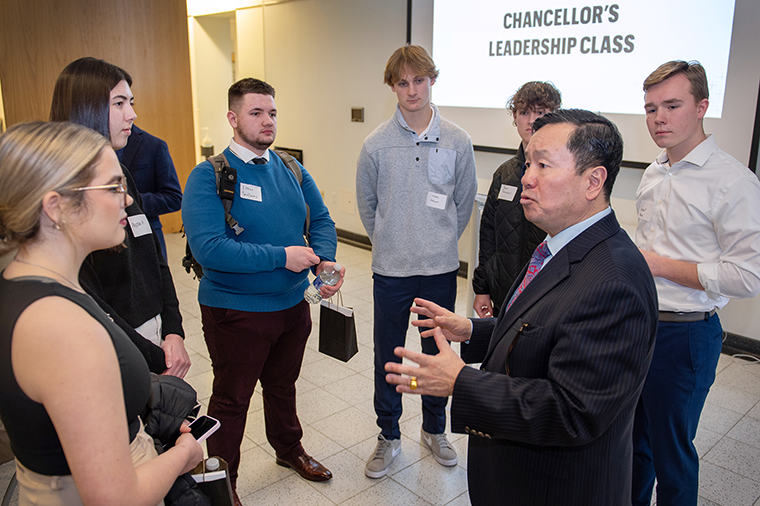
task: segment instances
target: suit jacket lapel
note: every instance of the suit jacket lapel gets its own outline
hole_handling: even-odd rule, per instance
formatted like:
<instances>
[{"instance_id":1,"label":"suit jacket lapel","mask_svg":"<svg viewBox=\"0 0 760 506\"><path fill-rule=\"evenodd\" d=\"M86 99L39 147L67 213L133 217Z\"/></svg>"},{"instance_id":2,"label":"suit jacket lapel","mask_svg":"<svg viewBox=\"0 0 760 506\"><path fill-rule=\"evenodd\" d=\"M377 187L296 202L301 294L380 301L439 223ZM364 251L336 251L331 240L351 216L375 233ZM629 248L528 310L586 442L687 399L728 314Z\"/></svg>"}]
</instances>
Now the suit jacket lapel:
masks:
<instances>
[{"instance_id":1,"label":"suit jacket lapel","mask_svg":"<svg viewBox=\"0 0 760 506\"><path fill-rule=\"evenodd\" d=\"M570 265L581 260L594 247L601 242L620 230L620 226L613 212L583 232L554 255L546 265L516 299L507 312L506 306L502 310L491 337L487 354L483 361L482 368L486 367L489 360L496 355L498 359L497 369L501 369L500 361L505 358L512 340L517 333L508 331L524 313L535 304L547 293L563 280L570 275ZM522 280L527 269L527 264L521 274L514 283L506 299L507 301ZM508 335L510 342L503 342Z\"/></svg>"},{"instance_id":2,"label":"suit jacket lapel","mask_svg":"<svg viewBox=\"0 0 760 506\"><path fill-rule=\"evenodd\" d=\"M511 341L516 334L508 331L524 313L565 278L569 275L569 262L566 248L562 248L551 260L534 278L516 299L508 311L503 310L489 343L489 350L483 362L484 366L495 353L497 347L505 352L509 349L511 342L504 342L506 336L511 338L505 341ZM499 352L498 357L503 355Z\"/></svg>"}]
</instances>

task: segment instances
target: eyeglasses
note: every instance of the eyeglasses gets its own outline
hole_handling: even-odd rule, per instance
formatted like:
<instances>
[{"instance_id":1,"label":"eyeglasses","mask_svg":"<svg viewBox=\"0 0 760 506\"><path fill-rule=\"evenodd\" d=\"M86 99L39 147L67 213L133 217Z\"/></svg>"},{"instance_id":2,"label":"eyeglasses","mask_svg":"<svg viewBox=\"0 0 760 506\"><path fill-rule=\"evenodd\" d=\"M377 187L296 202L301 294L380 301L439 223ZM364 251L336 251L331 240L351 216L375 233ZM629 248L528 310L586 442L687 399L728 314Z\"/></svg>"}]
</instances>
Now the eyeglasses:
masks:
<instances>
[{"instance_id":1,"label":"eyeglasses","mask_svg":"<svg viewBox=\"0 0 760 506\"><path fill-rule=\"evenodd\" d=\"M125 207L127 207L127 185L126 181L121 181L123 182L113 184L83 187L73 188L72 191L104 190L110 190L115 193L118 193L123 195Z\"/></svg>"}]
</instances>

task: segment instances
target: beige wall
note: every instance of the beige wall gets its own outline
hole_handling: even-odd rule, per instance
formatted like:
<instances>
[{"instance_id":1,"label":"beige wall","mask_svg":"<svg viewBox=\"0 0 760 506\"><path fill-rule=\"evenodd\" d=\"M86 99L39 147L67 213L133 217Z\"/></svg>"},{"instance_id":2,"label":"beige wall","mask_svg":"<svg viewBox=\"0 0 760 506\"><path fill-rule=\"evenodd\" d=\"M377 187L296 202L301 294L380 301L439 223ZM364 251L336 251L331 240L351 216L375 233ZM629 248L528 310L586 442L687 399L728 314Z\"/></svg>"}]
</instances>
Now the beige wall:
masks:
<instances>
[{"instance_id":1,"label":"beige wall","mask_svg":"<svg viewBox=\"0 0 760 506\"><path fill-rule=\"evenodd\" d=\"M181 181L185 181L195 163L186 5L185 0L73 0L57 1L35 0L1 0L0 5L0 79L2 83L5 114L8 124L31 120L47 120L55 79L67 63L84 56L102 58L123 68L132 75L138 126L167 141ZM162 217L166 232L178 231L180 226L179 212Z\"/></svg>"},{"instance_id":2,"label":"beige wall","mask_svg":"<svg viewBox=\"0 0 760 506\"><path fill-rule=\"evenodd\" d=\"M236 40L237 78L254 77L264 79L275 87L278 112L278 133L275 145L304 150L304 165L317 182L338 228L366 235L354 206L345 204L347 198L354 204L356 161L364 138L380 123L392 115L396 104L396 97L381 80L386 60L394 50L406 42L406 0L295 0L236 10ZM208 22L210 16L191 17L191 26L204 25L204 36L194 35L198 117L203 118L197 127L210 126L213 117L224 118L226 111L226 88L231 84L222 77L200 78L202 66L219 64L202 60L199 51L209 53L222 42L211 33ZM217 151L226 146L232 133L224 119L225 128L214 130L213 139ZM350 107L365 107L365 123L354 123L350 120ZM222 93L224 105L213 95ZM341 210L341 195L344 199L344 208L353 212Z\"/></svg>"},{"instance_id":3,"label":"beige wall","mask_svg":"<svg viewBox=\"0 0 760 506\"><path fill-rule=\"evenodd\" d=\"M189 23L193 53L192 71L194 86L194 105L196 109L197 145L203 139L202 128L209 128L208 132L214 146L215 153L221 152L229 143L231 136L231 129L226 118L227 106L227 90L233 82L233 67L231 56L234 50L232 41L231 22L234 18L234 13L224 16L202 16L189 18ZM200 149L196 153L200 157ZM199 157L195 162L201 162Z\"/></svg>"}]
</instances>

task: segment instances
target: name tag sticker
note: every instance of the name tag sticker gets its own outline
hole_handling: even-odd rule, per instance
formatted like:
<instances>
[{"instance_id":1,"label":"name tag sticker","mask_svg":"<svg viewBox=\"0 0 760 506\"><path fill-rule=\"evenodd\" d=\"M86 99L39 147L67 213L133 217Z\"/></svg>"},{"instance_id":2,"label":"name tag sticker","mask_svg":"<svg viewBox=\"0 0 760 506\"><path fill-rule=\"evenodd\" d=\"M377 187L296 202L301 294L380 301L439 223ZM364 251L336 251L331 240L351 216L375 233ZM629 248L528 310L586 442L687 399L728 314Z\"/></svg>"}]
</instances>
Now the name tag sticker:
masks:
<instances>
[{"instance_id":1,"label":"name tag sticker","mask_svg":"<svg viewBox=\"0 0 760 506\"><path fill-rule=\"evenodd\" d=\"M652 212L652 203L645 203L641 205L639 210L638 217L639 221L646 222L650 220Z\"/></svg>"},{"instance_id":2,"label":"name tag sticker","mask_svg":"<svg viewBox=\"0 0 760 506\"><path fill-rule=\"evenodd\" d=\"M262 202L262 198L261 187L254 185L242 183L240 185L240 194L241 198L258 202Z\"/></svg>"},{"instance_id":3,"label":"name tag sticker","mask_svg":"<svg viewBox=\"0 0 760 506\"><path fill-rule=\"evenodd\" d=\"M500 192L498 196L498 200L513 201L517 191L517 187L509 185L502 184Z\"/></svg>"},{"instance_id":4,"label":"name tag sticker","mask_svg":"<svg viewBox=\"0 0 760 506\"><path fill-rule=\"evenodd\" d=\"M129 216L128 219L134 237L140 237L151 233L152 231L146 215L142 214L138 214L140 215Z\"/></svg>"},{"instance_id":5,"label":"name tag sticker","mask_svg":"<svg viewBox=\"0 0 760 506\"><path fill-rule=\"evenodd\" d=\"M446 206L447 196L442 194L432 193L434 192L428 192L427 197L426 205L430 207L443 210Z\"/></svg>"}]
</instances>

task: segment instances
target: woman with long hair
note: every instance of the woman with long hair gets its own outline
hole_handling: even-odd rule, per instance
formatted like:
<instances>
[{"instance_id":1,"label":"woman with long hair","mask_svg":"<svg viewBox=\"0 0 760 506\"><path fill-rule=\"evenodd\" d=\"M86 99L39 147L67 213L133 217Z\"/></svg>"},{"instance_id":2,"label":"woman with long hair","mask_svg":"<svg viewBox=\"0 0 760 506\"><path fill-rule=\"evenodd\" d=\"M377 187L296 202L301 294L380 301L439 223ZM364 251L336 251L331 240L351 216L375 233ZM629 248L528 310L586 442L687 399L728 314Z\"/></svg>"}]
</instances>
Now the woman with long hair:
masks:
<instances>
[{"instance_id":1,"label":"woman with long hair","mask_svg":"<svg viewBox=\"0 0 760 506\"><path fill-rule=\"evenodd\" d=\"M122 167L128 182L130 194L136 201L127 208L128 222L125 243L127 247L96 252L88 257L80 274L84 287L127 333L145 357L152 372L184 377L191 365L189 356L184 346L181 314L170 270L165 261L158 241L142 209L141 199L128 171ZM136 114L133 108L132 78L124 69L100 59L85 57L69 63L56 80L50 114L51 121L70 121L96 130L109 140L115 151L126 146Z\"/></svg>"}]
</instances>

